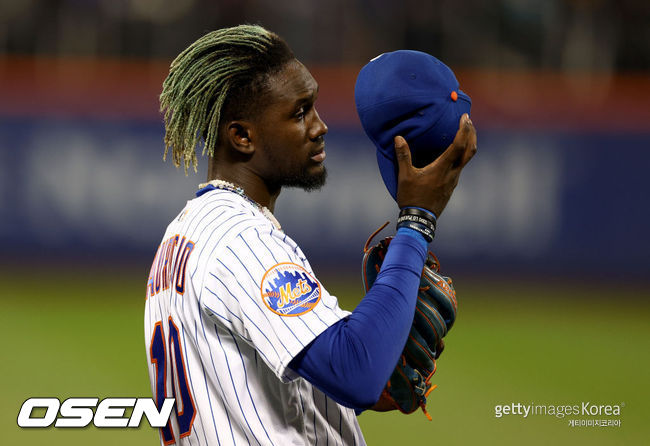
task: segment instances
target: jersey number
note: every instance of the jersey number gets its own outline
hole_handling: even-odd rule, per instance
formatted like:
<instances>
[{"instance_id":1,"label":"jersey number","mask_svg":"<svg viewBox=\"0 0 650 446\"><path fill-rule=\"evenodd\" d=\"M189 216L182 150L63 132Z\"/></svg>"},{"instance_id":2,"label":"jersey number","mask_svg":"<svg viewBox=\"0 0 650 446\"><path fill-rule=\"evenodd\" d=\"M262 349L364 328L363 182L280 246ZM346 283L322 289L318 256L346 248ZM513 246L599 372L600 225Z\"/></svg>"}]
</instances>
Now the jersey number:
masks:
<instances>
[{"instance_id":1,"label":"jersey number","mask_svg":"<svg viewBox=\"0 0 650 446\"><path fill-rule=\"evenodd\" d=\"M176 398L177 403L175 408L181 437L190 435L196 412L193 399L188 384L182 350L180 344L179 331L170 315L169 320L169 336L167 344L169 349L172 368L172 396ZM154 327L150 348L151 363L155 366L156 374L155 395L157 408L161 409L167 395L167 362L166 345L162 328L162 321L157 321ZM165 446L176 442L170 421L166 426L160 429Z\"/></svg>"}]
</instances>

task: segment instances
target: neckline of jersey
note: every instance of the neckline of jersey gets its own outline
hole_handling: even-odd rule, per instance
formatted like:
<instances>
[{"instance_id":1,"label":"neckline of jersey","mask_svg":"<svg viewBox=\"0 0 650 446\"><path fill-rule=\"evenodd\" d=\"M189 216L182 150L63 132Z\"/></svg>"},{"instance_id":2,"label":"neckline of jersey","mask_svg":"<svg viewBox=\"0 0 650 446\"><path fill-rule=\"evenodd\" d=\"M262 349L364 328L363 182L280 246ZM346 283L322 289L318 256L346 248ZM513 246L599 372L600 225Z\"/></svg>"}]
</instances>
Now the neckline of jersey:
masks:
<instances>
[{"instance_id":1,"label":"neckline of jersey","mask_svg":"<svg viewBox=\"0 0 650 446\"><path fill-rule=\"evenodd\" d=\"M199 185L199 189L196 193L196 196L199 197L212 190L221 190L230 192L243 198L259 210L278 230L282 231L281 225L269 209L261 205L246 195L241 187L238 187L233 184L220 180L212 180L214 181Z\"/></svg>"}]
</instances>

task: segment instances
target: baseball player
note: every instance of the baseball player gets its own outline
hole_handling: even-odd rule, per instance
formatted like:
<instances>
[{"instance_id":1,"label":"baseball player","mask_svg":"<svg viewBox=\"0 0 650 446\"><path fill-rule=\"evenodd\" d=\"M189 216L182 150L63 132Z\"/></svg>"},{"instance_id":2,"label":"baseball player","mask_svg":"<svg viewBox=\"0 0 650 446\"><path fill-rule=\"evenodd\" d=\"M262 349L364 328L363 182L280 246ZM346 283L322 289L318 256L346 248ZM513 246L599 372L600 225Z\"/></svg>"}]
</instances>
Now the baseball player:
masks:
<instances>
[{"instance_id":1,"label":"baseball player","mask_svg":"<svg viewBox=\"0 0 650 446\"><path fill-rule=\"evenodd\" d=\"M275 202L284 185L311 190L321 187L326 179L324 141L327 128L315 109L319 86L281 38L259 26L246 25L210 32L189 46L172 63L160 98L166 126L165 142L176 165L197 166L195 147L202 143L209 157L208 180L170 223L155 256L147 285L145 316L145 340L152 391L159 406L169 396L177 403L167 426L160 429L161 444L224 445L266 445L365 444L355 415L362 410L384 408L380 396L404 345L411 326L419 281L426 255L427 239L422 229L403 227L397 231L376 281L353 313L343 311L319 280L301 250L272 214ZM397 201L401 209L415 209L433 219L439 216L450 197L462 169L475 152L475 132L468 116L464 116L453 144L437 161L422 169L412 167L408 145L402 137L394 140L399 170Z\"/></svg>"}]
</instances>

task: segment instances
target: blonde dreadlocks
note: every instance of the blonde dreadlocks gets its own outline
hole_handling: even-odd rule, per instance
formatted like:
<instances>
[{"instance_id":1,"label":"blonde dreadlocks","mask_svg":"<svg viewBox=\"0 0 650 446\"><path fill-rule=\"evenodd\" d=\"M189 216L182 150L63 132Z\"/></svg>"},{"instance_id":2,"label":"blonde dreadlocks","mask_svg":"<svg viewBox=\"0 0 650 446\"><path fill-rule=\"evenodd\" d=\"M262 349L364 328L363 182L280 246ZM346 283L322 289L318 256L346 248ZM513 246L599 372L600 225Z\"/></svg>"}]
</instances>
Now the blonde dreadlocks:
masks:
<instances>
[{"instance_id":1,"label":"blonde dreadlocks","mask_svg":"<svg viewBox=\"0 0 650 446\"><path fill-rule=\"evenodd\" d=\"M202 154L214 155L214 149L218 142L218 132L221 119L241 119L259 108L254 106L259 95L263 93L267 77L277 72L287 63L295 57L285 42L278 36L260 26L252 25L241 25L211 32L196 40L172 62L169 74L163 84L163 90L160 96L160 111L164 112L165 130L165 145L164 160L171 147L173 162L178 167L183 162L186 174L191 163L197 171L196 146L203 140Z\"/></svg>"}]
</instances>

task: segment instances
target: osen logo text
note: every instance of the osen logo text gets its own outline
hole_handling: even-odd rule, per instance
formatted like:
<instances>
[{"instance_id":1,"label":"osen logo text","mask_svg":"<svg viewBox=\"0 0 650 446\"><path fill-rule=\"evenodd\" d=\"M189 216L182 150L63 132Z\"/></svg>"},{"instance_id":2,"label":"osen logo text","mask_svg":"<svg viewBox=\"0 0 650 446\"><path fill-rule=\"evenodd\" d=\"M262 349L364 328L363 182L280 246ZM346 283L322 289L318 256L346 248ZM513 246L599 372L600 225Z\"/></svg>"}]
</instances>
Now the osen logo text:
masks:
<instances>
[{"instance_id":1,"label":"osen logo text","mask_svg":"<svg viewBox=\"0 0 650 446\"><path fill-rule=\"evenodd\" d=\"M56 398L30 398L23 403L19 412L17 422L19 427L28 428L45 428L53 425L57 428L65 427L70 428L82 428L88 426L91 422L97 427L105 427L132 428L139 427L143 416L147 418L151 427L164 427L168 421L174 406L174 398L166 398L159 411L152 398L106 398L99 402L99 398L69 398L61 402ZM35 409L40 413L43 408L46 414L39 416L33 415ZM126 408L133 408L130 417L125 416Z\"/></svg>"}]
</instances>

